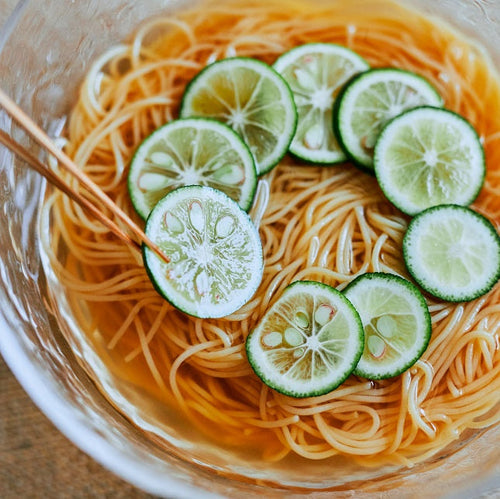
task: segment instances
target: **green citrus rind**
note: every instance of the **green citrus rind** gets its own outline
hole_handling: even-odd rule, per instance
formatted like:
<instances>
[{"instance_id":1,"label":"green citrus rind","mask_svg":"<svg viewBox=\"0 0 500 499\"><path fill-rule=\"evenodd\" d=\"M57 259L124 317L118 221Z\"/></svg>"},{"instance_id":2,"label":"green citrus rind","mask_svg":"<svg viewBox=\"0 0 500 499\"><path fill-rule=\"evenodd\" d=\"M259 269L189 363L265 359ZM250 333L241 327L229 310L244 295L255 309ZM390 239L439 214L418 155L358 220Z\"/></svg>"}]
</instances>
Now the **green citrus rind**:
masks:
<instances>
[{"instance_id":1,"label":"green citrus rind","mask_svg":"<svg viewBox=\"0 0 500 499\"><path fill-rule=\"evenodd\" d=\"M225 59L212 63L195 76L187 86L182 99L180 113L181 117L197 116L202 117L210 117L226 123L239 133L247 144L254 157L257 171L260 176L275 167L287 152L295 132L297 123L297 113L292 93L287 83L272 67L261 61L245 57L234 57Z\"/></svg>"},{"instance_id":2,"label":"green citrus rind","mask_svg":"<svg viewBox=\"0 0 500 499\"><path fill-rule=\"evenodd\" d=\"M347 159L333 132L332 123L332 109L339 90L353 75L368 69L369 65L362 57L353 51L343 46L331 43L309 43L293 48L279 57L272 66L285 78L293 93L298 115L297 129L289 151L296 156L309 162L319 164L335 164L343 162Z\"/></svg>"},{"instance_id":3,"label":"green citrus rind","mask_svg":"<svg viewBox=\"0 0 500 499\"><path fill-rule=\"evenodd\" d=\"M249 210L252 204L257 184L257 176L253 158L245 143L230 127L212 119L191 118L174 120L157 129L140 144L131 161L127 182L130 197L136 211L145 220L155 204L170 191L185 185L206 185L223 191L238 203L243 210Z\"/></svg>"},{"instance_id":4,"label":"green citrus rind","mask_svg":"<svg viewBox=\"0 0 500 499\"><path fill-rule=\"evenodd\" d=\"M159 293L176 308L190 315L201 318L216 318L228 316L248 302L259 286L263 272L263 258L261 242L258 231L246 212L234 201L221 191L205 186L185 186L172 191L159 201L152 210L146 223L145 233L170 259L169 263L164 262L150 248L143 247L144 265L153 284Z\"/></svg>"},{"instance_id":5,"label":"green citrus rind","mask_svg":"<svg viewBox=\"0 0 500 499\"><path fill-rule=\"evenodd\" d=\"M372 380L392 378L406 371L419 359L427 347L431 337L431 318L425 299L417 287L408 281L396 275L384 273L366 273L353 280L343 292L358 311L363 322L365 343L363 353L354 371L356 375Z\"/></svg>"},{"instance_id":6,"label":"green citrus rind","mask_svg":"<svg viewBox=\"0 0 500 499\"><path fill-rule=\"evenodd\" d=\"M363 330L359 315L347 298L341 293L328 285L313 281L298 281L289 285L278 299L261 319L246 340L246 349L249 362L255 372L266 385L281 393L294 397L310 397L322 395L335 389L349 376L357 364L363 349Z\"/></svg>"},{"instance_id":7,"label":"green citrus rind","mask_svg":"<svg viewBox=\"0 0 500 499\"><path fill-rule=\"evenodd\" d=\"M500 238L493 224L485 217L469 208L457 205L443 205L427 209L412 219L403 240L403 255L408 270L417 283L430 294L446 301L455 302L471 301L485 294L493 288L500 278Z\"/></svg>"},{"instance_id":8,"label":"green citrus rind","mask_svg":"<svg viewBox=\"0 0 500 499\"><path fill-rule=\"evenodd\" d=\"M409 109L426 105L437 107L442 106L443 100L435 88L423 77L415 73L397 68L375 68L355 76L344 86L336 100L333 115L333 127L337 138L347 157L358 166L372 173L374 168L373 157L373 151L377 138L385 124L394 117Z\"/></svg>"},{"instance_id":9,"label":"green citrus rind","mask_svg":"<svg viewBox=\"0 0 500 499\"><path fill-rule=\"evenodd\" d=\"M379 185L387 198L399 209L409 215L414 215L430 207L445 204L468 205L474 201L483 185L486 170L484 149L477 133L470 123L458 114L444 109L425 106L407 111L391 120L383 129L376 144L374 160L375 172Z\"/></svg>"}]
</instances>

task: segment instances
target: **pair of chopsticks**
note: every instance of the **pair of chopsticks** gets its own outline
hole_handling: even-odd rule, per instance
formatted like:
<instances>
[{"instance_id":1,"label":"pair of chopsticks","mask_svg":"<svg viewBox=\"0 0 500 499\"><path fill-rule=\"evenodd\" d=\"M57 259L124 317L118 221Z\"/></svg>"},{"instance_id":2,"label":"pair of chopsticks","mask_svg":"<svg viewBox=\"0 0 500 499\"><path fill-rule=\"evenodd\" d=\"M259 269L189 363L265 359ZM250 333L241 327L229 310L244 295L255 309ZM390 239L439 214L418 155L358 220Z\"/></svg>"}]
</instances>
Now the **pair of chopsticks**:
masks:
<instances>
[{"instance_id":1,"label":"pair of chopsticks","mask_svg":"<svg viewBox=\"0 0 500 499\"><path fill-rule=\"evenodd\" d=\"M50 183L62 191L74 201L87 210L117 236L128 245L140 251L141 247L140 243L144 244L157 254L161 259L168 263L170 259L161 250L137 225L126 213L122 210L85 174L79 168L65 153L58 148L44 131L11 99L0 88L0 105L15 122L28 133L33 140L48 153L54 157L65 170L78 180L79 185L83 187L106 207L118 219L124 224L137 239L133 239L130 235L117 225L115 221L106 215L95 205L78 191L74 189L63 181L56 173L34 156L4 131L0 129L0 142L45 178Z\"/></svg>"}]
</instances>

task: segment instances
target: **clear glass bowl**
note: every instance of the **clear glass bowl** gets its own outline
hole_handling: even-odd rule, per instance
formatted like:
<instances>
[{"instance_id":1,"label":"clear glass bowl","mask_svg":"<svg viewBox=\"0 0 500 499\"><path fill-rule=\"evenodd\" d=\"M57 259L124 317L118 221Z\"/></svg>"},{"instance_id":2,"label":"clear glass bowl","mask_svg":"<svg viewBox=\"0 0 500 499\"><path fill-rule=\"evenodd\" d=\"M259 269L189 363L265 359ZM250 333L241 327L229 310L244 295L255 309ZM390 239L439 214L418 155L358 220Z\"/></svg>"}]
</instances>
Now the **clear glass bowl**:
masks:
<instances>
[{"instance_id":1,"label":"clear glass bowl","mask_svg":"<svg viewBox=\"0 0 500 499\"><path fill-rule=\"evenodd\" d=\"M180 497L236 496L299 497L307 491L315 497L330 497L333 492L360 497L402 497L420 496L469 497L491 492L500 487L500 426L492 428L462 442L451 454L404 471L379 474L368 480L352 475L324 490L306 483L282 484L271 472L264 476L263 468L252 471L252 462L247 463L244 473L238 476L227 464L225 454L203 447L204 442L186 442L184 436L170 432L170 446L158 446L154 439L121 416L100 392L82 367L91 357L91 353L82 351L86 345L68 342L59 324L60 312L50 304L47 283L52 277L44 273L39 249L38 208L44 185L41 179L0 146L0 246L2 250L0 257L0 351L21 384L38 406L69 439L99 462L126 480L153 494ZM4 22L0 35L0 86L51 133L56 133L75 97L78 86L92 59L127 36L141 21L158 13L181 8L189 2L178 0L152 0L137 2L119 0L75 2L64 0L28 1L0 0L0 22ZM500 4L485 0L407 0L411 5L443 18L484 45L495 62L500 63ZM11 131L11 121L0 110L0 128ZM29 147L34 147L24 135L16 133L16 138Z\"/></svg>"}]
</instances>

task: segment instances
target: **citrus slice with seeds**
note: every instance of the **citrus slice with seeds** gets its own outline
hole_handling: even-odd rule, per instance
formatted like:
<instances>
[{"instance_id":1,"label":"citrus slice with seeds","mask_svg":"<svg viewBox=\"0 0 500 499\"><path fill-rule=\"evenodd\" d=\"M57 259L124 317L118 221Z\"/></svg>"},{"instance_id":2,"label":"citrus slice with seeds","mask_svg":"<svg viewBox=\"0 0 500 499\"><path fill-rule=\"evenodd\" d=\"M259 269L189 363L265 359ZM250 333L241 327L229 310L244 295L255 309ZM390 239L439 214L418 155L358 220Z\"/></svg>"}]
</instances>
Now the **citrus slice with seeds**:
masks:
<instances>
[{"instance_id":1,"label":"citrus slice with seeds","mask_svg":"<svg viewBox=\"0 0 500 499\"><path fill-rule=\"evenodd\" d=\"M306 397L315 396L330 392L342 383L355 368L363 349L363 331L358 313L342 293L325 284L312 281L297 281L288 286L280 297L266 313L248 337L246 343L247 356L252 368L265 384L279 392L294 397Z\"/></svg>"},{"instance_id":2,"label":"citrus slice with seeds","mask_svg":"<svg viewBox=\"0 0 500 499\"><path fill-rule=\"evenodd\" d=\"M214 118L226 123L239 133L249 147L254 157L258 175L265 173L278 163L287 151L296 129L297 114L291 91L284 79L268 65L255 59L239 57L218 61L206 67L188 84L182 100L180 113L181 117L197 116Z\"/></svg>"},{"instance_id":3,"label":"citrus slice with seeds","mask_svg":"<svg viewBox=\"0 0 500 499\"><path fill-rule=\"evenodd\" d=\"M360 276L349 284L344 293L360 314L364 329L365 344L363 354L354 372L358 375L371 380L390 378L399 375L413 365L421 356L427 347L431 336L431 318L426 302L418 288L407 280L392 274L376 273L368 273Z\"/></svg>"},{"instance_id":4,"label":"citrus slice with seeds","mask_svg":"<svg viewBox=\"0 0 500 499\"><path fill-rule=\"evenodd\" d=\"M143 251L145 267L158 292L178 309L192 316L203 318L214 318L228 316L245 304L252 296L261 282L263 270L263 254L258 232L248 215L238 204L221 191L205 186L185 186L170 192L156 204L147 220L145 233L170 259L168 265L146 246Z\"/></svg>"},{"instance_id":5,"label":"citrus slice with seeds","mask_svg":"<svg viewBox=\"0 0 500 499\"><path fill-rule=\"evenodd\" d=\"M290 146L290 152L301 158L314 163L330 164L346 161L346 156L339 145L333 132L332 123L332 110L335 98L345 83L356 74L369 68L368 63L356 53L339 45L327 43L309 43L292 49L279 57L273 66L285 79L293 92L298 114L297 130Z\"/></svg>"},{"instance_id":6,"label":"citrus slice with seeds","mask_svg":"<svg viewBox=\"0 0 500 499\"><path fill-rule=\"evenodd\" d=\"M384 125L391 119L409 109L425 105L439 107L443 105L443 100L433 86L421 76L411 72L394 68L378 68L363 73L353 78L345 87L337 99L334 114L334 128L339 141L349 158L356 164L369 170L373 170L373 160L374 148L378 137Z\"/></svg>"},{"instance_id":7,"label":"citrus slice with seeds","mask_svg":"<svg viewBox=\"0 0 500 499\"><path fill-rule=\"evenodd\" d=\"M248 148L239 136L227 126L214 120L193 118L172 121L156 130L141 143L132 160L128 177L128 188L133 205L140 216L146 219L154 205L171 190L184 185L206 185L223 191L234 200L246 211L250 208L256 191L257 177L253 158Z\"/></svg>"},{"instance_id":8,"label":"citrus slice with seeds","mask_svg":"<svg viewBox=\"0 0 500 499\"><path fill-rule=\"evenodd\" d=\"M455 205L441 205L424 211L415 217L410 223L403 240L403 252L406 265L410 273L422 288L433 295L448 301L470 301L488 292L500 279L500 238L494 226L488 219L469 208Z\"/></svg>"},{"instance_id":9,"label":"citrus slice with seeds","mask_svg":"<svg viewBox=\"0 0 500 499\"><path fill-rule=\"evenodd\" d=\"M430 107L420 107L406 112L391 120L382 131L375 147L374 163L377 180L386 197L405 214L414 215L427 208L442 204L468 205L476 198L483 184L486 170L484 152L479 136L472 126L462 117L448 110Z\"/></svg>"}]
</instances>

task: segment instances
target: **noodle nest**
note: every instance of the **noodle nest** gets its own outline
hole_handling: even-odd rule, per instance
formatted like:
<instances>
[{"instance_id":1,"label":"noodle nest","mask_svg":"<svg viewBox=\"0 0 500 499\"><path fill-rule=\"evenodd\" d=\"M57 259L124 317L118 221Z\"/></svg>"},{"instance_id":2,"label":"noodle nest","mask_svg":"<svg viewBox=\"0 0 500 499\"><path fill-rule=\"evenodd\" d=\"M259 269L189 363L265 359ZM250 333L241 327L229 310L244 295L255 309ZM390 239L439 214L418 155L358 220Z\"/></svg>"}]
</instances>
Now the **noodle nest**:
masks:
<instances>
[{"instance_id":1,"label":"noodle nest","mask_svg":"<svg viewBox=\"0 0 500 499\"><path fill-rule=\"evenodd\" d=\"M154 291L139 257L61 193L51 192L44 205L51 218L50 262L67 291L72 310L91 340L104 342L112 362L109 369L126 376L159 399L174 404L198 427L224 444L255 446L267 460L280 460L290 453L317 460L343 453L368 466L389 463L411 465L437 453L467 430L490 426L500 419L497 408L500 395L500 289L498 285L486 296L466 304L452 304L428 298L433 330L430 346L412 369L393 379L372 382L353 376L330 394L308 399L293 399L269 390L253 373L245 357L244 342L251 329L288 284L295 280L314 279L342 289L357 275L367 272L391 272L407 277L400 244L409 220L385 200L374 178L348 164L330 168L305 165L287 155L271 173L261 179L251 216L260 230L265 258L263 282L254 298L235 314L220 320L193 319L176 311ZM144 138L159 126L177 117L180 100L187 83L208 63L229 56L249 56L271 63L287 49L308 42L333 42L352 48L376 67L393 66L417 72L433 83L444 98L446 106L469 119L484 141L488 169L485 184L473 207L498 225L500 210L500 82L486 58L475 46L443 26L381 0L359 2L334 2L322 7L305 3L258 2L218 3L181 13L178 17L157 18L141 27L129 43L112 48L95 62L84 81L67 128L65 151L119 206L135 217L127 192L126 179L132 154Z\"/></svg>"}]
</instances>

